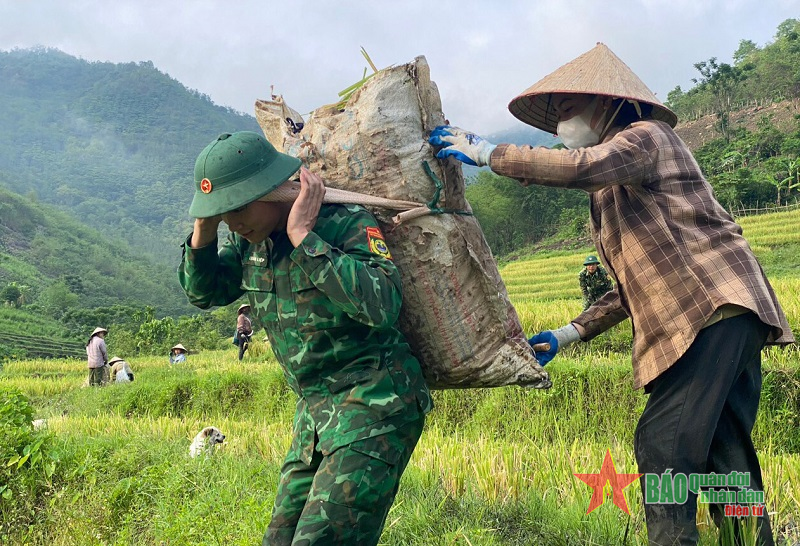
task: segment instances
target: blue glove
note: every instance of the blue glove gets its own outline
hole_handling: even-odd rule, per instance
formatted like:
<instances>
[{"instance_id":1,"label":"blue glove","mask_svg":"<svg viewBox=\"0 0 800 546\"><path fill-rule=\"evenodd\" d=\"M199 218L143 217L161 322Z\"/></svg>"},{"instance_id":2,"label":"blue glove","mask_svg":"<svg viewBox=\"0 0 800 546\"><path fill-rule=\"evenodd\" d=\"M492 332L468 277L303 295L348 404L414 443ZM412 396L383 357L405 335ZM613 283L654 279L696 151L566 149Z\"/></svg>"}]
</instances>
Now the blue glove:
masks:
<instances>
[{"instance_id":1,"label":"blue glove","mask_svg":"<svg viewBox=\"0 0 800 546\"><path fill-rule=\"evenodd\" d=\"M434 146L443 148L436 154L437 158L443 159L447 157L452 157L466 164L480 167L489 165L492 152L497 146L476 135L459 128L445 125L436 127L431 133L429 143Z\"/></svg>"},{"instance_id":2,"label":"blue glove","mask_svg":"<svg viewBox=\"0 0 800 546\"><path fill-rule=\"evenodd\" d=\"M528 342L532 349L535 344L550 343L550 351L534 351L534 355L542 367L551 361L559 350L566 347L572 343L580 340L580 336L576 328L571 323L553 331L543 331L530 338Z\"/></svg>"},{"instance_id":3,"label":"blue glove","mask_svg":"<svg viewBox=\"0 0 800 546\"><path fill-rule=\"evenodd\" d=\"M528 339L528 340L535 357L541 366L544 366L554 358L558 350L558 341L551 331L543 331ZM546 343L550 345L550 350L545 352L541 351L538 352L534 350L534 345Z\"/></svg>"}]
</instances>

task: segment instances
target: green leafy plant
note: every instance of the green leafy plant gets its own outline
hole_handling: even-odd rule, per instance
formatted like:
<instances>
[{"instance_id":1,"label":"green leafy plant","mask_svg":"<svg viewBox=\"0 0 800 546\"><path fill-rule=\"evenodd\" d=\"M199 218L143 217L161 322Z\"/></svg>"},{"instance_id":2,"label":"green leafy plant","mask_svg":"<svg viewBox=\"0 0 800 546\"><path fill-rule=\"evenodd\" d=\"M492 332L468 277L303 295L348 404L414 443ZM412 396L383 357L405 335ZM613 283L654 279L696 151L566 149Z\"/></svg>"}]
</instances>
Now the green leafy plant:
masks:
<instances>
[{"instance_id":1,"label":"green leafy plant","mask_svg":"<svg viewBox=\"0 0 800 546\"><path fill-rule=\"evenodd\" d=\"M0 523L3 529L12 529L16 526L21 528L28 524L35 513L33 509L51 486L58 459L51 447L51 435L45 430L35 430L32 423L34 411L29 399L17 389L0 390L0 436L3 440L0 444Z\"/></svg>"}]
</instances>

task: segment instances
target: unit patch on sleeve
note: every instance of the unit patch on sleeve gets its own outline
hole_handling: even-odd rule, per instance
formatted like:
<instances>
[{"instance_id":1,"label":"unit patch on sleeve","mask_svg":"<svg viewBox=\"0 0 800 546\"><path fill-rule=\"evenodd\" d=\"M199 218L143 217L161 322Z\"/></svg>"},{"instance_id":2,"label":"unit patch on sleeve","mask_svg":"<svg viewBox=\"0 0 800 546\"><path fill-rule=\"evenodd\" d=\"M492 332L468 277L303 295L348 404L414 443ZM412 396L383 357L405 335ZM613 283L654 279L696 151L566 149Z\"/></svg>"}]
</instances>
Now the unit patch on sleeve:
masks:
<instances>
[{"instance_id":1,"label":"unit patch on sleeve","mask_svg":"<svg viewBox=\"0 0 800 546\"><path fill-rule=\"evenodd\" d=\"M378 255L391 260L392 257L386 244L382 233L379 228L370 226L366 228L367 239L369 248L371 252Z\"/></svg>"}]
</instances>

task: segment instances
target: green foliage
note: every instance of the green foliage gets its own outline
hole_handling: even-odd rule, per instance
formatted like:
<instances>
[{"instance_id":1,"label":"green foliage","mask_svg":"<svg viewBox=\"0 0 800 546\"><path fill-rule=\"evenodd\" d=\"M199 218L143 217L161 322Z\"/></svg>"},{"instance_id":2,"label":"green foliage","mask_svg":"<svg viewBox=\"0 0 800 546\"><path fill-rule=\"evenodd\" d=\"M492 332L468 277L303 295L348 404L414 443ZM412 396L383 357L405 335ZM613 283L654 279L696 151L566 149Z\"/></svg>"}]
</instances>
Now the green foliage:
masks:
<instances>
[{"instance_id":1,"label":"green foliage","mask_svg":"<svg viewBox=\"0 0 800 546\"><path fill-rule=\"evenodd\" d=\"M0 388L0 436L3 440L0 444L0 539L6 539L10 535L23 529L34 522L36 517L35 509L44 500L43 496L52 484L51 479L55 471L58 459L51 449L52 436L45 431L33 430L32 421L34 410L26 396L18 390Z\"/></svg>"},{"instance_id":2,"label":"green foliage","mask_svg":"<svg viewBox=\"0 0 800 546\"><path fill-rule=\"evenodd\" d=\"M466 196L481 227L488 244L495 255L506 254L516 249L539 241L543 238L556 232L561 228L562 214L572 219L584 217L584 224L588 218L588 195L576 190L564 190L532 185L527 187L521 186L518 182L487 171L480 171L473 182L466 187Z\"/></svg>"},{"instance_id":3,"label":"green foliage","mask_svg":"<svg viewBox=\"0 0 800 546\"><path fill-rule=\"evenodd\" d=\"M680 119L691 119L699 113L716 113L718 120L718 128L725 137L730 129L727 122L728 113L744 104L768 101L784 98L796 98L800 96L800 25L797 19L788 19L779 24L773 41L760 47L750 40L741 40L733 56L734 64L718 63L716 57L694 64L701 76L694 80L696 86L685 93L679 86L668 94L667 105L677 113Z\"/></svg>"},{"instance_id":4,"label":"green foliage","mask_svg":"<svg viewBox=\"0 0 800 546\"><path fill-rule=\"evenodd\" d=\"M34 192L40 201L56 205L111 236L121 239L164 263L175 264L179 241L187 234L191 224L186 213L193 193L192 176L194 161L200 150L222 131L259 130L254 117L212 104L209 97L188 89L149 62L117 64L81 60L52 49L0 51L0 125L15 128L0 135L0 160L7 178L0 183L18 193Z\"/></svg>"},{"instance_id":5,"label":"green foliage","mask_svg":"<svg viewBox=\"0 0 800 546\"><path fill-rule=\"evenodd\" d=\"M5 213L0 218L0 256L9 256L0 260L0 277L19 286L27 303L34 301L39 305L38 310L48 316L75 324L80 310L101 307L151 305L159 314L176 316L194 311L181 291L173 268L144 258L128 245L89 228L50 206L33 203L23 197L0 189L0 205ZM175 246L175 256L179 256L180 248Z\"/></svg>"},{"instance_id":6,"label":"green foliage","mask_svg":"<svg viewBox=\"0 0 800 546\"><path fill-rule=\"evenodd\" d=\"M38 304L43 311L53 318L60 319L68 309L75 307L79 301L79 297L71 292L63 281L57 281L44 289L37 300Z\"/></svg>"},{"instance_id":7,"label":"green foliage","mask_svg":"<svg viewBox=\"0 0 800 546\"><path fill-rule=\"evenodd\" d=\"M192 315L183 315L176 320L170 317L157 319L151 314L134 314L135 320L119 324L111 329L106 339L107 343L115 354L132 355L167 355L171 347L180 342L192 351L219 349L228 347L236 322L236 308L239 304L235 303L225 307Z\"/></svg>"},{"instance_id":8,"label":"green foliage","mask_svg":"<svg viewBox=\"0 0 800 546\"><path fill-rule=\"evenodd\" d=\"M701 79L692 79L700 88L704 88L711 94L712 100L711 106L718 119L717 126L718 131L727 139L729 134L728 114L731 108L731 102L735 97L737 86L746 78L741 68L723 63L717 63L716 58L712 57L711 59L694 64L695 68L701 73Z\"/></svg>"},{"instance_id":9,"label":"green foliage","mask_svg":"<svg viewBox=\"0 0 800 546\"><path fill-rule=\"evenodd\" d=\"M800 121L796 120L794 130L788 133L779 131L775 126L771 116L762 116L758 122L756 131L750 131L743 127L731 132L728 137L710 141L695 152L695 156L721 204L730 210L736 207L753 208L771 203L779 205L794 201L800 196Z\"/></svg>"},{"instance_id":10,"label":"green foliage","mask_svg":"<svg viewBox=\"0 0 800 546\"><path fill-rule=\"evenodd\" d=\"M2 368L2 363L14 359L21 359L27 356L26 350L18 348L13 348L11 344L7 342L0 342L0 371Z\"/></svg>"},{"instance_id":11,"label":"green foliage","mask_svg":"<svg viewBox=\"0 0 800 546\"><path fill-rule=\"evenodd\" d=\"M12 307L0 306L0 332L13 334L28 335L36 334L42 337L63 339L67 339L71 337L68 331L60 324L56 321L48 317L30 311L31 306L19 309ZM80 337L82 340L85 332L82 332Z\"/></svg>"},{"instance_id":12,"label":"green foliage","mask_svg":"<svg viewBox=\"0 0 800 546\"><path fill-rule=\"evenodd\" d=\"M13 282L5 286L0 292L0 301L8 305L12 305L16 307L20 307L20 300L22 296L22 293L17 283Z\"/></svg>"}]
</instances>

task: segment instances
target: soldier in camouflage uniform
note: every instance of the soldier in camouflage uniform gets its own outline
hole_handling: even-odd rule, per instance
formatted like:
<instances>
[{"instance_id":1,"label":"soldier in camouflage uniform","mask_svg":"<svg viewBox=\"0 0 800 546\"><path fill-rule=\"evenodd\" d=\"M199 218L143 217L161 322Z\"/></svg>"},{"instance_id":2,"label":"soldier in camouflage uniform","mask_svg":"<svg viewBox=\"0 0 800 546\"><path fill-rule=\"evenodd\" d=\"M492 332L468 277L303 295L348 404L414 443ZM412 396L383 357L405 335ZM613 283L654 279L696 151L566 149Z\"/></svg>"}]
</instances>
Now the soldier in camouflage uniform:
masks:
<instances>
[{"instance_id":1,"label":"soldier in camouflage uniform","mask_svg":"<svg viewBox=\"0 0 800 546\"><path fill-rule=\"evenodd\" d=\"M589 255L584 262L584 268L579 275L579 280L583 298L583 311L587 310L591 305L607 292L611 291L613 287L612 282L607 272L601 265L597 257L593 255Z\"/></svg>"},{"instance_id":2,"label":"soldier in camouflage uniform","mask_svg":"<svg viewBox=\"0 0 800 546\"><path fill-rule=\"evenodd\" d=\"M301 161L276 151L262 136L248 131L221 136L202 151L195 165L196 193L189 212L196 220L193 234L185 241L183 259L178 271L181 284L193 304L202 308L230 304L246 293L255 317L267 331L274 352L288 382L298 397L293 426L293 441L283 464L272 516L263 540L264 545L376 545L399 486L399 481L422 432L425 415L433 406L419 363L395 325L402 301L400 279L375 218L362 206L322 205L325 189L321 179L304 168L300 170L301 193L294 204L259 200L295 174ZM217 251L217 227L222 220L233 233Z\"/></svg>"}]
</instances>

